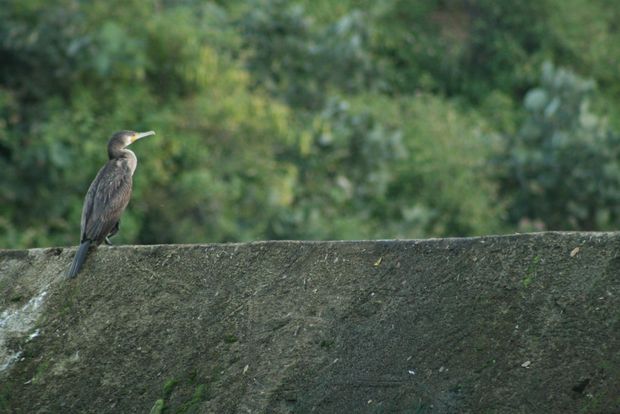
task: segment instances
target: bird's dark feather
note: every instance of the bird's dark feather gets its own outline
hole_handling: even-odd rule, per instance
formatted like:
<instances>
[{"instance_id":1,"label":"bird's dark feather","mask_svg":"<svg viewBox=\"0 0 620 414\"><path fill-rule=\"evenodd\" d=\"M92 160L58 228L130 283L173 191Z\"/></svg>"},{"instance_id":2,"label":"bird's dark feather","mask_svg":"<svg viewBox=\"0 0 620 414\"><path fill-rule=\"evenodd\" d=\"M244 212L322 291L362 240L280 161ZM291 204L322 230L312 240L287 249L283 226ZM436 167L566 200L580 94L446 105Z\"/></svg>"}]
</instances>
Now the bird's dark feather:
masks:
<instances>
[{"instance_id":1,"label":"bird's dark feather","mask_svg":"<svg viewBox=\"0 0 620 414\"><path fill-rule=\"evenodd\" d=\"M67 277L72 278L76 276L79 272L86 258L91 242L87 240L81 243L77 251L73 261L67 273Z\"/></svg>"},{"instance_id":2,"label":"bird's dark feather","mask_svg":"<svg viewBox=\"0 0 620 414\"><path fill-rule=\"evenodd\" d=\"M82 240L90 240L97 244L102 243L115 226L129 202L132 189L132 172L128 165L128 160L121 158L109 160L106 164L98 173L87 192L82 217Z\"/></svg>"}]
</instances>

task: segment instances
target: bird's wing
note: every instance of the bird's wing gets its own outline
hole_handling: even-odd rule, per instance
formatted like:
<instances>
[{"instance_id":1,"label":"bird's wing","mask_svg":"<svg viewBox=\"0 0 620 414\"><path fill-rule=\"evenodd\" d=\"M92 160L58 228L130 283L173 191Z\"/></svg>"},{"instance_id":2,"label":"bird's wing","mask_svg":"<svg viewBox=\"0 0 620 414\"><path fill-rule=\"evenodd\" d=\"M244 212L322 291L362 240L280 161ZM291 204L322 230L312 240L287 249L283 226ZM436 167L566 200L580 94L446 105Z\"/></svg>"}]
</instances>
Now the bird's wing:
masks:
<instances>
[{"instance_id":1,"label":"bird's wing","mask_svg":"<svg viewBox=\"0 0 620 414\"><path fill-rule=\"evenodd\" d=\"M101 243L119 220L130 199L132 188L132 176L131 171L123 160L110 160L100 171L91 185L86 197L83 216L83 238L91 240L97 243Z\"/></svg>"},{"instance_id":2,"label":"bird's wing","mask_svg":"<svg viewBox=\"0 0 620 414\"><path fill-rule=\"evenodd\" d=\"M80 242L85 242L85 235L87 219L92 215L92 210L94 197L100 177L105 169L104 165L99 171L97 175L90 185L86 195L84 201L81 218L81 238Z\"/></svg>"}]
</instances>

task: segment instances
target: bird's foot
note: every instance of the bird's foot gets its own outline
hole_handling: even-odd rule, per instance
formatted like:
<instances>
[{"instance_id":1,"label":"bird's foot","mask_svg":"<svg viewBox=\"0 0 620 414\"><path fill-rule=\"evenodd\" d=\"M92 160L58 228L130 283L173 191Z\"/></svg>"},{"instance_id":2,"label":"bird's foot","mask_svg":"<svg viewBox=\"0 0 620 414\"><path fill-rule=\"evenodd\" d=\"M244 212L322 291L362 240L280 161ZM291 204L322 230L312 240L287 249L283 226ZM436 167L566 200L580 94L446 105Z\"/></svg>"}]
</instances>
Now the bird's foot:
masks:
<instances>
[{"instance_id":1,"label":"bird's foot","mask_svg":"<svg viewBox=\"0 0 620 414\"><path fill-rule=\"evenodd\" d=\"M104 241L106 245L110 246L113 245L109 238L110 237L106 237Z\"/></svg>"}]
</instances>

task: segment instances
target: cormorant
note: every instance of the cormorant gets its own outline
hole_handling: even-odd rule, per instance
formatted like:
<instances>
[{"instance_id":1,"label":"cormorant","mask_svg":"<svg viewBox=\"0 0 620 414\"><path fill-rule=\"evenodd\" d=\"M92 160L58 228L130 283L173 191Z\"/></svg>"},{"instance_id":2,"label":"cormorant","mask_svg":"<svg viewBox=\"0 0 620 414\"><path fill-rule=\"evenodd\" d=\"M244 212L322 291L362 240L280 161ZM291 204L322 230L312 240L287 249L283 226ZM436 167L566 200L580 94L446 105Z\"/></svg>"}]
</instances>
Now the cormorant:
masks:
<instances>
[{"instance_id":1,"label":"cormorant","mask_svg":"<svg viewBox=\"0 0 620 414\"><path fill-rule=\"evenodd\" d=\"M118 231L120 218L130 199L132 188L132 177L137 165L137 159L134 153L126 147L137 140L148 136L155 135L154 131L140 133L132 131L121 131L114 134L108 142L108 154L109 160L100 170L91 184L85 197L81 219L81 233L80 244L72 264L68 271L67 276L71 278L77 275L85 259L90 246L97 246L104 242L110 244L108 237L113 236Z\"/></svg>"}]
</instances>

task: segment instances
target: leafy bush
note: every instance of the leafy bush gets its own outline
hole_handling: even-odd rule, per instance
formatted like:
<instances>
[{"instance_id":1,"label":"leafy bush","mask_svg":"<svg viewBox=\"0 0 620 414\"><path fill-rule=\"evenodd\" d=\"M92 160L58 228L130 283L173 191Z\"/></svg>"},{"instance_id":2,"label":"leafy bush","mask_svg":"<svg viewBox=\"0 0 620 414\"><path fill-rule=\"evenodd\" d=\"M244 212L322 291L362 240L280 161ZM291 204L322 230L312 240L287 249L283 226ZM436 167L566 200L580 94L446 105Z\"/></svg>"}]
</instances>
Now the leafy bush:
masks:
<instances>
[{"instance_id":1,"label":"leafy bush","mask_svg":"<svg viewBox=\"0 0 620 414\"><path fill-rule=\"evenodd\" d=\"M378 118L385 119L388 125L399 125L403 143L408 155L391 164L392 178L383 206L384 237L424 237L428 235L443 236L459 236L503 232L504 204L498 200L495 180L496 170L488 161L496 149L495 139L488 133L488 125L473 111L466 112L457 104L429 95L419 95L396 100L374 97L368 100Z\"/></svg>"},{"instance_id":2,"label":"leafy bush","mask_svg":"<svg viewBox=\"0 0 620 414\"><path fill-rule=\"evenodd\" d=\"M384 76L388 79L389 90L396 94L420 91L458 96L477 103L482 101L486 95L497 89L510 94L521 93L535 78L535 65L540 62L547 47L548 36L545 36L547 19L552 10L547 1L500 2L492 0L481 0L462 2L449 2L438 0L419 2L404 0L395 0L386 3L383 7L376 7L375 19L379 28L373 42L373 51L385 64Z\"/></svg>"},{"instance_id":3,"label":"leafy bush","mask_svg":"<svg viewBox=\"0 0 620 414\"><path fill-rule=\"evenodd\" d=\"M526 223L539 221L546 229L606 229L618 225L620 209L620 168L618 161L620 154L620 136L610 131L605 120L592 112L589 105L591 96L595 89L595 82L580 77L568 70L555 67L547 62L543 67L540 86L529 91L525 96L524 103L527 116L518 132L508 137L505 162L507 167L504 179L504 189L512 198L510 212L512 221Z\"/></svg>"},{"instance_id":4,"label":"leafy bush","mask_svg":"<svg viewBox=\"0 0 620 414\"><path fill-rule=\"evenodd\" d=\"M494 180L494 168L486 162L493 152L495 143L485 131L486 125L476 114L462 115L458 106L431 96L421 96L396 100L379 95L362 95L351 101L333 100L314 122L315 126L313 133L300 136L297 151L289 159L298 169L295 199L284 223L280 222L276 236L281 237L287 234L303 238L402 238L493 233L502 231L503 205L497 202L497 189Z\"/></svg>"},{"instance_id":5,"label":"leafy bush","mask_svg":"<svg viewBox=\"0 0 620 414\"><path fill-rule=\"evenodd\" d=\"M319 110L323 107L329 88L350 92L363 89L368 86L373 68L372 61L368 48L369 35L365 18L361 12L354 10L344 15L334 22L324 26L317 26L305 13L304 8L300 5L291 6L289 2L282 0L258 1L239 22L240 29L248 55L247 62L249 71L254 75L256 84L260 85L292 106L306 109Z\"/></svg>"}]
</instances>

